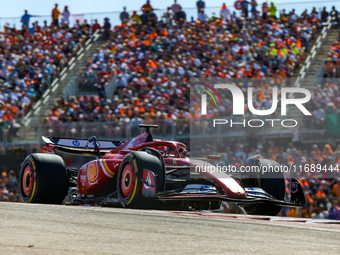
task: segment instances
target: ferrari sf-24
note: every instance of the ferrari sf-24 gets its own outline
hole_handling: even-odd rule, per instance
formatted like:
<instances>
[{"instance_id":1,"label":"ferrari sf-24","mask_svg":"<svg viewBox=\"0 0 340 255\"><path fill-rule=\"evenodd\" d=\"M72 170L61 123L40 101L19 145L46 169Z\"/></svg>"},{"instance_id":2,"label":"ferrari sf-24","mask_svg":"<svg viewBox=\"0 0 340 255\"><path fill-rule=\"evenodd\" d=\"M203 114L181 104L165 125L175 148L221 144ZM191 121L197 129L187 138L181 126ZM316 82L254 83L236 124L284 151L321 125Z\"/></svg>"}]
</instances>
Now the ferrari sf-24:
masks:
<instances>
[{"instance_id":1,"label":"ferrari sf-24","mask_svg":"<svg viewBox=\"0 0 340 255\"><path fill-rule=\"evenodd\" d=\"M297 179L291 178L290 183L290 194L286 194L286 184L284 172L257 172L248 174L236 172L230 173L219 173L211 171L198 171L202 168L213 164L209 160L216 160L216 156L212 155L200 159L186 158L187 147L183 143L153 139L150 128L156 128L156 125L140 124L145 131L128 141L98 140L93 136L88 139L75 139L56 137L42 137L45 144L41 149L41 153L35 153L27 156L22 165L20 176L20 196L22 201L28 203L71 204L77 205L88 204L107 206L121 206L129 208L142 208L188 210L218 210L223 201L237 203L247 214L262 215L277 215L283 206L296 207L303 207L305 203L305 198L301 185ZM62 156L66 153L81 156L91 156L95 159L88 162L78 169L66 166ZM278 166L278 163L270 159L264 159L257 156L248 159L247 164L257 167L264 166Z\"/></svg>"}]
</instances>

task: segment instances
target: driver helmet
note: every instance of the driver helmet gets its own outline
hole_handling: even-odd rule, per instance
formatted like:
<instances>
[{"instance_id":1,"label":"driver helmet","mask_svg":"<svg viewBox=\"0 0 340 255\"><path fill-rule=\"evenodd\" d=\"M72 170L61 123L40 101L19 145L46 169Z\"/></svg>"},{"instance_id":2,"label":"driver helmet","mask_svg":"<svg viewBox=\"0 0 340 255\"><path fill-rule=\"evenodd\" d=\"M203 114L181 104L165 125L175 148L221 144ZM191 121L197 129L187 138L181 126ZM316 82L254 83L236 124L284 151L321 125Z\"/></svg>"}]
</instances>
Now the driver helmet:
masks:
<instances>
[{"instance_id":1,"label":"driver helmet","mask_svg":"<svg viewBox=\"0 0 340 255\"><path fill-rule=\"evenodd\" d=\"M166 153L167 151L167 147L165 146L155 146L151 147L159 151L162 155Z\"/></svg>"}]
</instances>

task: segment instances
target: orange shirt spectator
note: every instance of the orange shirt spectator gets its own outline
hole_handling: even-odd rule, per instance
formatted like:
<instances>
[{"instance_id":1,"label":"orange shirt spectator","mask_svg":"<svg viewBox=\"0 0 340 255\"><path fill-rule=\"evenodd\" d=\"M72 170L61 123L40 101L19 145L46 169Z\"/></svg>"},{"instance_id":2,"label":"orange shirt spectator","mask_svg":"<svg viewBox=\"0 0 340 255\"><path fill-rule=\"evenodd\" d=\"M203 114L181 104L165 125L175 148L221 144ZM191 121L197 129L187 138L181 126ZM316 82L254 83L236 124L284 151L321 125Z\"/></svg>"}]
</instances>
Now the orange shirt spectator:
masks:
<instances>
[{"instance_id":1,"label":"orange shirt spectator","mask_svg":"<svg viewBox=\"0 0 340 255\"><path fill-rule=\"evenodd\" d=\"M59 16L61 12L60 11L58 8L58 4L55 4L55 8L52 11L52 16L53 24L54 26L58 26L59 24Z\"/></svg>"},{"instance_id":2,"label":"orange shirt spectator","mask_svg":"<svg viewBox=\"0 0 340 255\"><path fill-rule=\"evenodd\" d=\"M41 35L41 36L45 36L46 33L45 32L40 26L38 26L35 32L38 33L42 34Z\"/></svg>"},{"instance_id":3,"label":"orange shirt spectator","mask_svg":"<svg viewBox=\"0 0 340 255\"><path fill-rule=\"evenodd\" d=\"M331 194L335 196L340 197L340 181L338 180L336 184L334 184L332 189Z\"/></svg>"}]
</instances>

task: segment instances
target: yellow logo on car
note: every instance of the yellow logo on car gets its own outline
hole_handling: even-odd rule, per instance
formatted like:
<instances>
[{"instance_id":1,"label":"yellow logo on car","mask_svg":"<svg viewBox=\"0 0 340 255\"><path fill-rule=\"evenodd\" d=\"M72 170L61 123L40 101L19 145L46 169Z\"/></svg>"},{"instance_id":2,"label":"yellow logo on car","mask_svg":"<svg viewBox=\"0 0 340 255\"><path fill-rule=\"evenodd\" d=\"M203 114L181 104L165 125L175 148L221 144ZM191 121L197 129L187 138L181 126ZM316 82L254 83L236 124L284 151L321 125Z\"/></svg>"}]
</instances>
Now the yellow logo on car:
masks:
<instances>
[{"instance_id":1,"label":"yellow logo on car","mask_svg":"<svg viewBox=\"0 0 340 255\"><path fill-rule=\"evenodd\" d=\"M95 163L90 163L88 166L87 175L88 173L88 180L90 184L94 184L97 183L97 178L98 174L97 167Z\"/></svg>"}]
</instances>

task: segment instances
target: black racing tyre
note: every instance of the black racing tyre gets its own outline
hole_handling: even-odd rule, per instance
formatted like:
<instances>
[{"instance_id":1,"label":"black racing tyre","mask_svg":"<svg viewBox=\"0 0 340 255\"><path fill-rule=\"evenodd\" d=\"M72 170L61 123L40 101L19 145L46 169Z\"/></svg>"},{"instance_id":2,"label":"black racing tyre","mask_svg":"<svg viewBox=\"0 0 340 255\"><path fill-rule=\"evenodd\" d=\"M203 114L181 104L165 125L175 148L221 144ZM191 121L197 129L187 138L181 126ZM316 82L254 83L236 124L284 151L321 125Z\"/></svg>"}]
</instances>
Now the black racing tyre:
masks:
<instances>
[{"instance_id":1,"label":"black racing tyre","mask_svg":"<svg viewBox=\"0 0 340 255\"><path fill-rule=\"evenodd\" d=\"M143 170L146 169L151 171L154 173L156 181L156 193L164 190L165 184L165 170L162 165L161 161L155 156L148 153L144 151L134 151L127 154L124 158L120 166L117 176L117 191L118 197L124 207L133 208L145 208L152 207L156 202L142 196L143 180Z\"/></svg>"},{"instance_id":2,"label":"black racing tyre","mask_svg":"<svg viewBox=\"0 0 340 255\"><path fill-rule=\"evenodd\" d=\"M20 197L23 202L31 203L61 204L68 192L68 180L67 173L64 161L60 156L51 154L35 153L27 156L22 165L19 178L20 192Z\"/></svg>"},{"instance_id":3,"label":"black racing tyre","mask_svg":"<svg viewBox=\"0 0 340 255\"><path fill-rule=\"evenodd\" d=\"M257 187L261 188L274 197L279 200L285 200L285 179L283 171L274 172L276 171L264 172L260 171L257 173L257 177L251 180L248 180L248 183L244 183L246 187ZM279 213L282 208L282 206L275 205L262 203L257 203L255 204L250 204L245 206L244 208L247 214L256 215L262 215L275 216ZM267 159L260 159L258 163L261 165L269 167L270 165L276 167L280 167L279 163L273 160Z\"/></svg>"}]
</instances>

